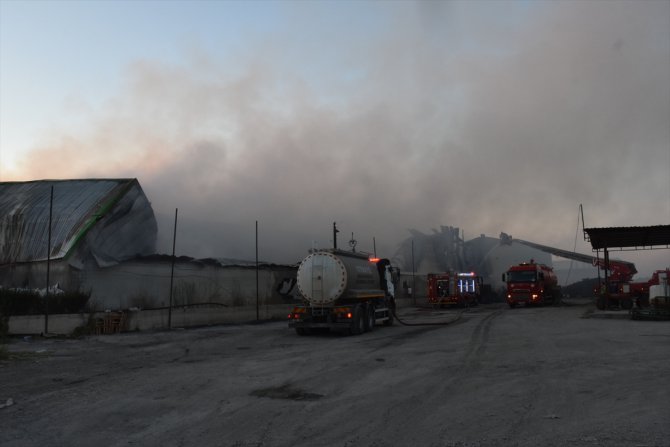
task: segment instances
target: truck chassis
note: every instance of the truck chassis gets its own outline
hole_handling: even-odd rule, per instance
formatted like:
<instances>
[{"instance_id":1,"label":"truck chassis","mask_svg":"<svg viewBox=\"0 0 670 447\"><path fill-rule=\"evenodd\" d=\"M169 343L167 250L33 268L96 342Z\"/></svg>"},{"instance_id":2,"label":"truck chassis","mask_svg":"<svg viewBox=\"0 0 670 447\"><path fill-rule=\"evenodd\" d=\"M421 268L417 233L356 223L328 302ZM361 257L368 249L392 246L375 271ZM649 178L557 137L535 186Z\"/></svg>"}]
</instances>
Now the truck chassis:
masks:
<instances>
[{"instance_id":1,"label":"truck chassis","mask_svg":"<svg viewBox=\"0 0 670 447\"><path fill-rule=\"evenodd\" d=\"M389 326L393 324L394 302L387 298L380 298L360 303L345 303L333 306L315 306L303 305L295 306L289 317L289 327L295 328L297 335L309 335L318 330L330 330L345 333L351 335L358 335L372 330L379 325Z\"/></svg>"}]
</instances>

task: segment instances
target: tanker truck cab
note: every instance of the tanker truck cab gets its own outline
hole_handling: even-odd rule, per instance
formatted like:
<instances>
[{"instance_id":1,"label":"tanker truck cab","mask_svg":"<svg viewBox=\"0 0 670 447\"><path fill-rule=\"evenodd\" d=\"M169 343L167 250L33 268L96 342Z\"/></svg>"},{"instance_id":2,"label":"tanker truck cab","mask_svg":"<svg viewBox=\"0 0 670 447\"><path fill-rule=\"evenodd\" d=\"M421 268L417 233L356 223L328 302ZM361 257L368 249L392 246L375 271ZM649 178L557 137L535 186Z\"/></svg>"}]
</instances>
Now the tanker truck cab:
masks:
<instances>
[{"instance_id":1,"label":"tanker truck cab","mask_svg":"<svg viewBox=\"0 0 670 447\"><path fill-rule=\"evenodd\" d=\"M542 264L537 264L533 260L526 262L510 267L507 272L502 275L502 279L507 285L506 301L511 308L522 303L527 305L552 303L557 304L560 302L561 294L556 275L554 273L552 268Z\"/></svg>"},{"instance_id":2,"label":"tanker truck cab","mask_svg":"<svg viewBox=\"0 0 670 447\"><path fill-rule=\"evenodd\" d=\"M356 335L373 330L378 324L389 325L393 324L394 300L394 280L393 271L387 259L370 259L367 255L335 249L312 251L299 265L296 277L296 283L303 302L295 306L288 316L290 328L294 328L299 335L307 335L316 330L331 330Z\"/></svg>"}]
</instances>

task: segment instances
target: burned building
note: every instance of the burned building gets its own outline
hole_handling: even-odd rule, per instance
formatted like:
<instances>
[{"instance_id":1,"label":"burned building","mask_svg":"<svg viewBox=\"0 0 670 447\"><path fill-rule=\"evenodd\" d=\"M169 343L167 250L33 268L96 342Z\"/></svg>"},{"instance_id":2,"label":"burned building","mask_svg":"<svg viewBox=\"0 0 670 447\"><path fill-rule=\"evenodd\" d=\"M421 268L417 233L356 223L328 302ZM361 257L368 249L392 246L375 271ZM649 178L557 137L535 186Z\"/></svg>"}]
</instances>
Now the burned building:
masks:
<instances>
[{"instance_id":1,"label":"burned building","mask_svg":"<svg viewBox=\"0 0 670 447\"><path fill-rule=\"evenodd\" d=\"M410 277L409 272L415 272L413 283L418 294L425 294L425 274L453 271L473 271L482 276L485 284L495 291L502 288L501 274L511 265L533 259L537 262L552 265L551 255L535 248L529 247L511 240L507 241L502 238L494 238L483 235L467 240L462 230L457 227L441 226L439 230L433 230L432 234L426 234L416 230L410 230L411 237L402 242L392 261L404 272L406 279Z\"/></svg>"},{"instance_id":2,"label":"burned building","mask_svg":"<svg viewBox=\"0 0 670 447\"><path fill-rule=\"evenodd\" d=\"M199 260L184 256L177 257L173 264L171 256L156 254L158 228L154 212L137 179L90 179L86 180L50 180L0 183L0 288L45 289L48 269L50 288L56 285L63 290L90 293L89 308L102 309L159 308L167 306L171 301L176 305L199 305L207 303L229 307L258 306L259 300L265 305L291 303L296 267L263 263L256 264L222 258Z\"/></svg>"},{"instance_id":3,"label":"burned building","mask_svg":"<svg viewBox=\"0 0 670 447\"><path fill-rule=\"evenodd\" d=\"M157 225L153 210L137 179L86 179L82 180L46 180L22 182L0 182L0 282L4 287L45 288L45 277L48 262L51 273L51 284L58 282L62 288L77 289L82 278L80 273L89 269L104 268L135 257L156 253Z\"/></svg>"}]
</instances>

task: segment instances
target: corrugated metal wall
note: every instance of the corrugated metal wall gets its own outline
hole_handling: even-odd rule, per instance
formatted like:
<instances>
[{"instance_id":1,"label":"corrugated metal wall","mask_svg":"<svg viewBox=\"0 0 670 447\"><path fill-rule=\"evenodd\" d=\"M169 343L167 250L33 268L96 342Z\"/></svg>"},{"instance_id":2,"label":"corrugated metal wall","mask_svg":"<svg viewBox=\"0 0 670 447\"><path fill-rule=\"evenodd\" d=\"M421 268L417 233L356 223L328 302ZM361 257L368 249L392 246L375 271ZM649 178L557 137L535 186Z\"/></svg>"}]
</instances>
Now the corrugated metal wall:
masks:
<instances>
[{"instance_id":1,"label":"corrugated metal wall","mask_svg":"<svg viewBox=\"0 0 670 447\"><path fill-rule=\"evenodd\" d=\"M50 207L51 205L51 242L50 259L59 259L76 255L72 261L81 265L86 258L105 263L111 263L140 254L152 254L155 250L157 226L153 211L137 180L133 179L81 180L14 182L0 183L0 265L47 260ZM53 202L51 202L51 190L53 186Z\"/></svg>"}]
</instances>

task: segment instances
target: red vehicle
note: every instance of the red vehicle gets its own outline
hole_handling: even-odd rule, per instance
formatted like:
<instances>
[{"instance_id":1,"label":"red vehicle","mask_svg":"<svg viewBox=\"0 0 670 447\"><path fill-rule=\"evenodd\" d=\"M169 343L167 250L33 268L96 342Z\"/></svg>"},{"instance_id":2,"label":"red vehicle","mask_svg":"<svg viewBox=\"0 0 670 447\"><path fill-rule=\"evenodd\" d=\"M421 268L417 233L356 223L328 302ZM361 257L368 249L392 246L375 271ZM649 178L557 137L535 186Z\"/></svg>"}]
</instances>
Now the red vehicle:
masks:
<instances>
[{"instance_id":1,"label":"red vehicle","mask_svg":"<svg viewBox=\"0 0 670 447\"><path fill-rule=\"evenodd\" d=\"M450 272L438 274L431 273L427 275L428 285L428 297L429 303L435 306L454 305L465 307L478 305L481 295L482 277L478 276L473 272Z\"/></svg>"},{"instance_id":2,"label":"red vehicle","mask_svg":"<svg viewBox=\"0 0 670 447\"><path fill-rule=\"evenodd\" d=\"M561 292L557 278L552 268L545 265L536 263L532 259L529 263L523 263L510 267L507 272L502 275L502 279L507 285L507 293L506 300L509 306L513 308L518 304L556 304L560 303L561 297Z\"/></svg>"},{"instance_id":3,"label":"red vehicle","mask_svg":"<svg viewBox=\"0 0 670 447\"><path fill-rule=\"evenodd\" d=\"M658 277L670 277L670 268L662 270L656 270L648 281L641 281L635 282L623 280L619 281L613 280L608 280L609 287L601 287L596 304L599 310L605 309L609 306L619 304L621 308L628 309L632 309L634 302L639 308L648 307L650 304L650 288L661 283Z\"/></svg>"},{"instance_id":4,"label":"red vehicle","mask_svg":"<svg viewBox=\"0 0 670 447\"><path fill-rule=\"evenodd\" d=\"M501 244L509 244L516 242L564 258L592 264L605 274L605 278L600 285L596 284L593 292L596 297L596 307L601 310L611 307L620 307L626 309L631 309L635 301L639 307L645 307L649 305L649 287L658 283L658 272L654 274L651 280L644 282L632 282L633 277L637 272L635 265L631 262L610 259L606 261L601 258L564 250L519 239L515 239L505 233L501 233Z\"/></svg>"},{"instance_id":5,"label":"red vehicle","mask_svg":"<svg viewBox=\"0 0 670 447\"><path fill-rule=\"evenodd\" d=\"M637 271L634 264L624 261L609 260L609 274L607 278L607 284L601 284L598 290L594 290L596 297L596 306L599 310L603 310L613 307L618 307L628 310L632 309L635 304L638 308L649 307L650 303L650 298L649 293L652 286L660 284L659 277L670 274L670 268L655 271L649 280L645 281L633 281L632 278ZM602 259L594 260L593 264L604 270L606 264Z\"/></svg>"}]
</instances>

